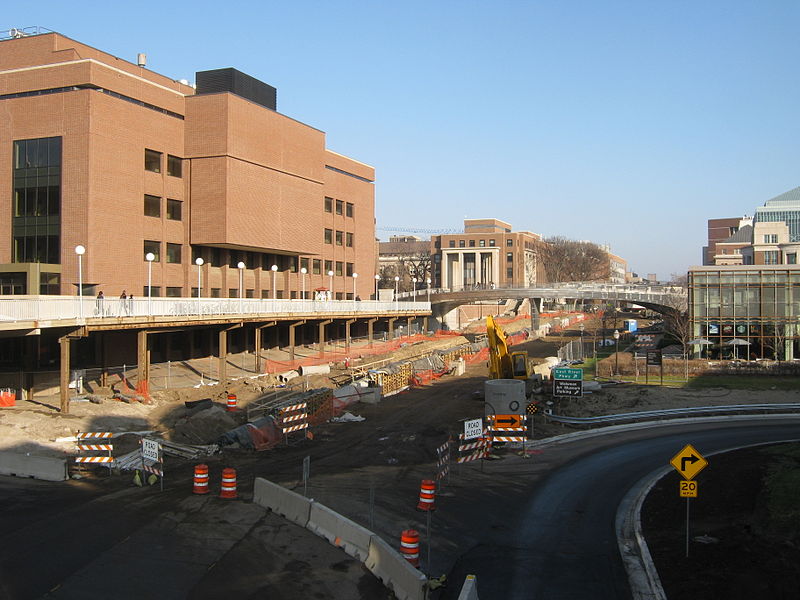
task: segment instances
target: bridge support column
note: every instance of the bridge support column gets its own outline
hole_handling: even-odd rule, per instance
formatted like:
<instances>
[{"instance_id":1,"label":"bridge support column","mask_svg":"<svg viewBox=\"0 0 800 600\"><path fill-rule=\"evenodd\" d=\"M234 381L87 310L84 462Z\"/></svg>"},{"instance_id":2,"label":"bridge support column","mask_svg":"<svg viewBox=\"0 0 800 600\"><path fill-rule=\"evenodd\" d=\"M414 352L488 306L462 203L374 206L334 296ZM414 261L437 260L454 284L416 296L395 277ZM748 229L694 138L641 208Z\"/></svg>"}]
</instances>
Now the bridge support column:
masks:
<instances>
[{"instance_id":1,"label":"bridge support column","mask_svg":"<svg viewBox=\"0 0 800 600\"><path fill-rule=\"evenodd\" d=\"M149 366L150 361L149 344L148 345L149 338L147 330L139 330L137 333L137 367L138 373L136 391L145 394L149 393Z\"/></svg>"},{"instance_id":2,"label":"bridge support column","mask_svg":"<svg viewBox=\"0 0 800 600\"><path fill-rule=\"evenodd\" d=\"M389 340L394 339L394 324L398 317L393 317L388 319L388 336Z\"/></svg>"},{"instance_id":3,"label":"bridge support column","mask_svg":"<svg viewBox=\"0 0 800 600\"><path fill-rule=\"evenodd\" d=\"M532 330L535 332L539 330L540 324L540 315L543 303L543 298L530 298L529 300L531 308Z\"/></svg>"},{"instance_id":4,"label":"bridge support column","mask_svg":"<svg viewBox=\"0 0 800 600\"><path fill-rule=\"evenodd\" d=\"M318 326L318 347L320 355L324 354L326 342L325 331L326 326L332 323L332 319L328 319L320 322Z\"/></svg>"},{"instance_id":5,"label":"bridge support column","mask_svg":"<svg viewBox=\"0 0 800 600\"><path fill-rule=\"evenodd\" d=\"M271 322L255 327L254 332L254 367L257 374L261 374L261 360L260 353L262 349L262 339L261 335L263 329L276 325L276 321L271 321Z\"/></svg>"},{"instance_id":6,"label":"bridge support column","mask_svg":"<svg viewBox=\"0 0 800 600\"><path fill-rule=\"evenodd\" d=\"M410 336L411 334L411 324L415 317L407 317L407 336Z\"/></svg>"},{"instance_id":7,"label":"bridge support column","mask_svg":"<svg viewBox=\"0 0 800 600\"><path fill-rule=\"evenodd\" d=\"M60 352L60 412L63 414L69 414L69 385L70 365L71 341L85 336L80 334L81 328L59 338Z\"/></svg>"},{"instance_id":8,"label":"bridge support column","mask_svg":"<svg viewBox=\"0 0 800 600\"><path fill-rule=\"evenodd\" d=\"M348 352L351 344L351 326L357 319L349 319L345 321L345 347Z\"/></svg>"},{"instance_id":9,"label":"bridge support column","mask_svg":"<svg viewBox=\"0 0 800 600\"><path fill-rule=\"evenodd\" d=\"M379 318L372 318L367 320L368 332L368 347L373 347L373 336L374 324Z\"/></svg>"},{"instance_id":10,"label":"bridge support column","mask_svg":"<svg viewBox=\"0 0 800 600\"><path fill-rule=\"evenodd\" d=\"M218 334L219 349L218 358L218 367L219 383L225 385L227 378L227 365L228 343L228 332L238 328L243 327L241 323L221 329Z\"/></svg>"},{"instance_id":11,"label":"bridge support column","mask_svg":"<svg viewBox=\"0 0 800 600\"><path fill-rule=\"evenodd\" d=\"M295 329L297 326L305 324L307 320L303 320L289 325L289 344L290 360L292 363L295 359L295 344L296 334Z\"/></svg>"}]
</instances>

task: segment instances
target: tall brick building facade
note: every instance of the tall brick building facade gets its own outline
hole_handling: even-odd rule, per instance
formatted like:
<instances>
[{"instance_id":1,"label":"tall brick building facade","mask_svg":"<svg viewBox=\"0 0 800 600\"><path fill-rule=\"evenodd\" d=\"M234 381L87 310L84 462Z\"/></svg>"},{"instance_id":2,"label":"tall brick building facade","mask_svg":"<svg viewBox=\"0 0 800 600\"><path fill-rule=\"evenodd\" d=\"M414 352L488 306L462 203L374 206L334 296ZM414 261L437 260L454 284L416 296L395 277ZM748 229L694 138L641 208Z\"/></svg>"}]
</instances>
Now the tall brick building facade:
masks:
<instances>
[{"instance_id":1,"label":"tall brick building facade","mask_svg":"<svg viewBox=\"0 0 800 600\"><path fill-rule=\"evenodd\" d=\"M372 292L376 260L374 240L374 168L326 149L325 133L277 112L274 88L232 69L198 72L196 89L52 32L0 41L0 213L9 217L0 221L0 294L75 294L78 280L77 246L83 246L82 273L85 294L118 295L124 290L137 296L147 294L150 265L153 296L188 296L197 293L199 257L203 296L238 296L241 271L244 296L290 298L333 284L334 298L347 299L355 292L366 299ZM152 266L145 257L153 253Z\"/></svg>"}]
</instances>

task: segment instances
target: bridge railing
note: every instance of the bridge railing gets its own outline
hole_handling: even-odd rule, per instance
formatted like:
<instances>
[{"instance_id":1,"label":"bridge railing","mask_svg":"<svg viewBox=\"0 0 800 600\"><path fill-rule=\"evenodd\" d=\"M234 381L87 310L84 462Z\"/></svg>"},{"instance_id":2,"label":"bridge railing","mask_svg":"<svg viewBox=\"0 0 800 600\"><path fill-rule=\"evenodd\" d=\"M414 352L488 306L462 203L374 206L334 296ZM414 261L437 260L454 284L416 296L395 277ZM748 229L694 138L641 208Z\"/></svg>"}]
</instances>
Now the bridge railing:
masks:
<instances>
[{"instance_id":1,"label":"bridge railing","mask_svg":"<svg viewBox=\"0 0 800 600\"><path fill-rule=\"evenodd\" d=\"M270 315L362 313L425 312L430 311L430 304L426 302L355 300L338 300L322 301L305 299L197 298L108 298L102 299L68 296L1 296L0 301L0 323L112 318L214 316L239 315Z\"/></svg>"},{"instance_id":2,"label":"bridge railing","mask_svg":"<svg viewBox=\"0 0 800 600\"><path fill-rule=\"evenodd\" d=\"M398 298L427 297L428 293L432 296L446 294L466 292L501 291L506 290L518 292L530 291L532 293L566 293L580 291L583 295L597 293L606 296L612 293L617 294L636 295L641 297L662 298L666 296L686 297L686 291L684 287L674 286L627 284L597 283L593 282L559 282L555 283L536 284L532 286L481 284L461 286L455 286L448 288L420 288L415 291L403 292L398 294Z\"/></svg>"}]
</instances>

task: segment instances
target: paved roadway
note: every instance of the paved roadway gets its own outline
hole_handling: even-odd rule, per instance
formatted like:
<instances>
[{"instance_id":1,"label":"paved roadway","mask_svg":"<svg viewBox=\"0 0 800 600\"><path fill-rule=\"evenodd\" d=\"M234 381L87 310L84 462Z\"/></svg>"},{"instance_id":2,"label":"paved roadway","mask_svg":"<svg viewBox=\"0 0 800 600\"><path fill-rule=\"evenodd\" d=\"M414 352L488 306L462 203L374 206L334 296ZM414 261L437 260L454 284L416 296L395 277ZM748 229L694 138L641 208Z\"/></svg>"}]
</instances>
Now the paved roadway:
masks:
<instances>
[{"instance_id":1,"label":"paved roadway","mask_svg":"<svg viewBox=\"0 0 800 600\"><path fill-rule=\"evenodd\" d=\"M740 423L692 425L677 430L675 426L647 430L650 439L642 439L642 430L605 439L596 437L571 444L573 452L583 445L583 453L537 483L524 513L515 525L516 537L509 537L506 531L488 538L462 556L450 579L455 582L462 581L465 574L472 573L477 575L480 600L500 599L571 600L605 600L630 598L631 594L617 545L615 523L618 506L629 489L645 476L664 466L687 443L691 443L704 455L720 450L756 443L800 438L800 417L747 426ZM567 447L549 449L551 453L563 452ZM455 597L451 591L447 597Z\"/></svg>"}]
</instances>

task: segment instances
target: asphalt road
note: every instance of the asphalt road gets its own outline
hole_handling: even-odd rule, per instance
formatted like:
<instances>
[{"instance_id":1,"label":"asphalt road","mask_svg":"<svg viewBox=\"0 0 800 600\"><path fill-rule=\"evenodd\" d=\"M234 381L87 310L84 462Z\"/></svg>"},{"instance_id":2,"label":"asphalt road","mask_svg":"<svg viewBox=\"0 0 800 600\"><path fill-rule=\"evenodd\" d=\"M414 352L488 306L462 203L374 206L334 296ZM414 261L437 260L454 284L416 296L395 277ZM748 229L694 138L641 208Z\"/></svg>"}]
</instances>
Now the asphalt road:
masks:
<instances>
[{"instance_id":1,"label":"asphalt road","mask_svg":"<svg viewBox=\"0 0 800 600\"><path fill-rule=\"evenodd\" d=\"M488 537L462 556L451 577L451 581L461 581L468 572L477 575L480 600L501 599L518 599L555 600L586 599L597 600L630 598L630 592L617 545L615 523L618 506L629 489L645 476L664 466L688 442L704 455L721 450L757 443L800 438L800 418L788 418L782 421L744 426L740 423L692 425L677 429L673 426L585 440L573 445L569 451L583 453L535 484L526 507L513 527L515 535L502 534ZM566 446L551 453L567 451Z\"/></svg>"}]
</instances>

